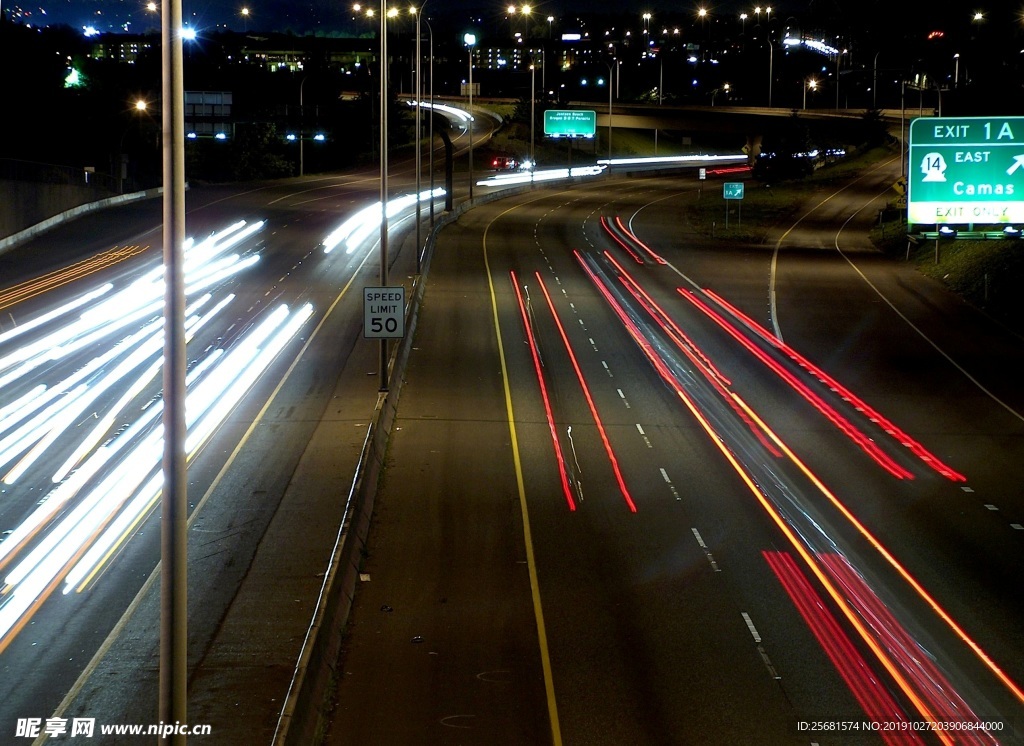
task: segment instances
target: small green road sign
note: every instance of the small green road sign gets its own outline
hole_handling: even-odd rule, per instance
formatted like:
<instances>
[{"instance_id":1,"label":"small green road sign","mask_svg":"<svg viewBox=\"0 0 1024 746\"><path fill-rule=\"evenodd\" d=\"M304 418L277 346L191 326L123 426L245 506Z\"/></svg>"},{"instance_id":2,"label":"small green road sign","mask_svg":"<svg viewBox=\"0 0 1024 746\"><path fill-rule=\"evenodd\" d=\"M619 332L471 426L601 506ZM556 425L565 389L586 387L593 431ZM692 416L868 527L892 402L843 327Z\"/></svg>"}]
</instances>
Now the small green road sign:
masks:
<instances>
[{"instance_id":1,"label":"small green road sign","mask_svg":"<svg viewBox=\"0 0 1024 746\"><path fill-rule=\"evenodd\" d=\"M1003 224L1024 222L1024 117L975 117L941 118L916 118L911 122L908 162L908 224L972 223Z\"/></svg>"},{"instance_id":2,"label":"small green road sign","mask_svg":"<svg viewBox=\"0 0 1024 746\"><path fill-rule=\"evenodd\" d=\"M591 110L546 110L544 116L544 132L546 136L555 137L592 138L596 132L596 112Z\"/></svg>"},{"instance_id":3,"label":"small green road sign","mask_svg":"<svg viewBox=\"0 0 1024 746\"><path fill-rule=\"evenodd\" d=\"M744 197L744 182L725 182L723 185L723 197L727 200L742 200Z\"/></svg>"}]
</instances>

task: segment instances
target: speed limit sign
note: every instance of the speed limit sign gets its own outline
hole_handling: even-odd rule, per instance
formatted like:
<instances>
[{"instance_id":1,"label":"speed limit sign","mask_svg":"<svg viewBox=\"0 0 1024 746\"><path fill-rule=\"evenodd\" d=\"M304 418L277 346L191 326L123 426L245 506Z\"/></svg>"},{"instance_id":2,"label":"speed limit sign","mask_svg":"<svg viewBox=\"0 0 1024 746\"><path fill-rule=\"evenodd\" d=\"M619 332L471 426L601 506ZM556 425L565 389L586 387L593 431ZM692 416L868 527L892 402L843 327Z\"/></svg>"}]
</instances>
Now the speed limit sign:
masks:
<instances>
[{"instance_id":1,"label":"speed limit sign","mask_svg":"<svg viewBox=\"0 0 1024 746\"><path fill-rule=\"evenodd\" d=\"M364 308L363 321L363 338L404 338L405 289L403 285L394 287L363 287Z\"/></svg>"}]
</instances>

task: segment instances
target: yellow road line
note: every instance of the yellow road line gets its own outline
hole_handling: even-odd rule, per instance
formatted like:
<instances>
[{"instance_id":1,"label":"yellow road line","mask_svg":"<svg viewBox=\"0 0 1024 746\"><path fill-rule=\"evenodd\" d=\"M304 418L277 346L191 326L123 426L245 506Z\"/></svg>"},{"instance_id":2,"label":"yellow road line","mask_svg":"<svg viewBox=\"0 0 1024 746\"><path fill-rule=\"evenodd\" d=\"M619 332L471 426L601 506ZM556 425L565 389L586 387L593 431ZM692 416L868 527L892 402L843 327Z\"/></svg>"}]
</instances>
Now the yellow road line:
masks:
<instances>
[{"instance_id":1,"label":"yellow road line","mask_svg":"<svg viewBox=\"0 0 1024 746\"><path fill-rule=\"evenodd\" d=\"M491 226L501 218L523 205L517 205L502 212L489 222L483 233L483 254L491 300L493 319L501 365L504 392L518 492L523 522L525 548L534 609L553 744L558 746L562 744L552 672L535 559L523 476L515 425L508 373L502 340L493 280L487 252L487 239Z\"/></svg>"}]
</instances>

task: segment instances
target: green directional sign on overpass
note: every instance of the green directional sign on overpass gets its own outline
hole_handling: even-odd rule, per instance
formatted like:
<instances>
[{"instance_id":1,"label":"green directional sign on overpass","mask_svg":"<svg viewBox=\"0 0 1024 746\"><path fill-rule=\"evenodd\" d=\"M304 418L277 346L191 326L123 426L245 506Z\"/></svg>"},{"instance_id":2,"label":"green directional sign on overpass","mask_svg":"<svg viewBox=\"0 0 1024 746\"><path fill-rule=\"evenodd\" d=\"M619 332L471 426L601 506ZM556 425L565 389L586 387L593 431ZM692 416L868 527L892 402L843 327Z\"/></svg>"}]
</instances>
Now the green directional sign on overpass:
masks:
<instances>
[{"instance_id":1,"label":"green directional sign on overpass","mask_svg":"<svg viewBox=\"0 0 1024 746\"><path fill-rule=\"evenodd\" d=\"M1024 117L979 117L941 118L917 118L911 122L908 164L908 224L1001 224L1024 223Z\"/></svg>"},{"instance_id":2,"label":"green directional sign on overpass","mask_svg":"<svg viewBox=\"0 0 1024 746\"><path fill-rule=\"evenodd\" d=\"M596 132L596 112L591 110L547 110L544 114L544 132L546 136L555 137L593 138Z\"/></svg>"}]
</instances>

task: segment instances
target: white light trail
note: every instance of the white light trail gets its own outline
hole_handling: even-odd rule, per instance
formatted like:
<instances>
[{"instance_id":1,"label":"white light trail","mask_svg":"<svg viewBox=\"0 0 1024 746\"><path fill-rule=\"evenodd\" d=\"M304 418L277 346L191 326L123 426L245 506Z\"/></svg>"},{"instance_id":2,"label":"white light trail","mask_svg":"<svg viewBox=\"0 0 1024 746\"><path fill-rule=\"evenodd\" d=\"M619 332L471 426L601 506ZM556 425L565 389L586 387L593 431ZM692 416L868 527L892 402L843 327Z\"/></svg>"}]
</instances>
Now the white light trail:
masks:
<instances>
[{"instance_id":1,"label":"white light trail","mask_svg":"<svg viewBox=\"0 0 1024 746\"><path fill-rule=\"evenodd\" d=\"M88 578L112 556L156 502L162 482L162 398L139 403L146 390L155 387L163 361L163 269L159 265L118 291L110 282L0 335L0 385L13 394L0 409L0 468L20 458L4 478L11 483L59 452L61 464L50 477L55 486L0 543L0 566L6 570L0 596L0 651L4 648L65 575L73 571L67 587ZM208 346L191 361L186 381L186 448L191 459L314 312L308 303L292 314L284 305L267 314L248 330L222 334L233 341L231 347ZM216 289L259 261L259 255L241 249L266 223L241 221L198 242L186 239L186 292L191 301L186 314L186 343L229 308L234 295L215 298ZM416 203L416 198L387 207L389 215ZM425 200L445 192L437 190L419 195ZM223 321L228 331L237 318Z\"/></svg>"},{"instance_id":2,"label":"white light trail","mask_svg":"<svg viewBox=\"0 0 1024 746\"><path fill-rule=\"evenodd\" d=\"M329 253L340 244L344 242L346 246L346 253L351 254L360 247L381 224L381 203L378 201L358 211L325 238L322 242L325 253ZM387 215L389 219L411 209L417 202L415 193L394 198L388 202ZM442 196L447 192L439 186L432 191L428 189L419 193L419 201L423 202Z\"/></svg>"},{"instance_id":3,"label":"white light trail","mask_svg":"<svg viewBox=\"0 0 1024 746\"><path fill-rule=\"evenodd\" d=\"M0 344L3 344L16 337L58 318L103 295L113 287L112 283L108 283L72 301L3 333L0 333Z\"/></svg>"}]
</instances>

